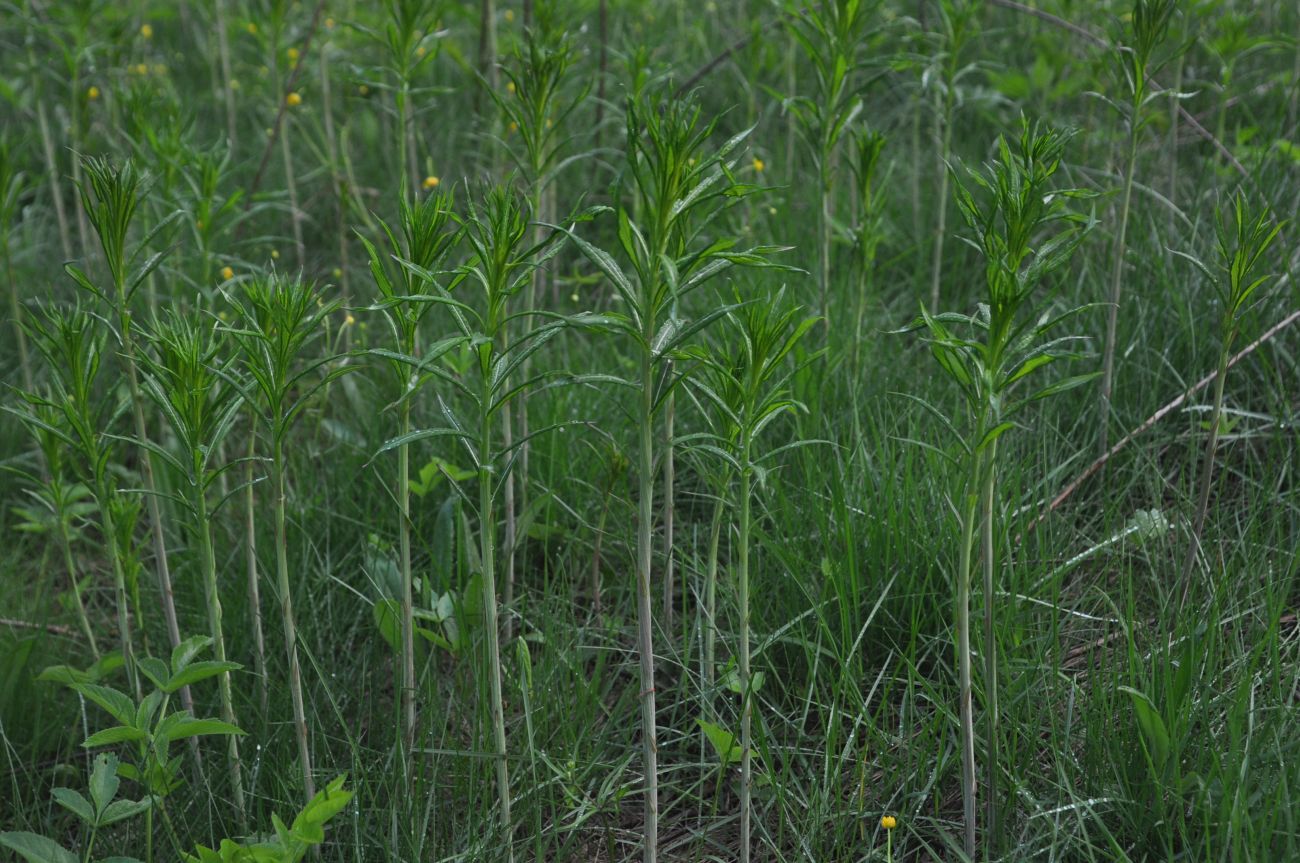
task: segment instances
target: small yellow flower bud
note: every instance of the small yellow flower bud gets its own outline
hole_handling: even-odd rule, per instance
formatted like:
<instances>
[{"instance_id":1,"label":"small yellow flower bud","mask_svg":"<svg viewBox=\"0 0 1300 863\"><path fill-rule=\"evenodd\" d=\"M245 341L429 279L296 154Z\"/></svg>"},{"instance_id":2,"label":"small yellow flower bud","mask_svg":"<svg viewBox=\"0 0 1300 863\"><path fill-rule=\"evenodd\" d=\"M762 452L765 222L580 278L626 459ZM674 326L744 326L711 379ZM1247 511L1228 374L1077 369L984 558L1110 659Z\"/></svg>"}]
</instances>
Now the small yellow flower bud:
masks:
<instances>
[{"instance_id":1,"label":"small yellow flower bud","mask_svg":"<svg viewBox=\"0 0 1300 863\"><path fill-rule=\"evenodd\" d=\"M324 22L326 28L331 30L335 28L336 24L335 20L331 17L327 17Z\"/></svg>"},{"instance_id":2,"label":"small yellow flower bud","mask_svg":"<svg viewBox=\"0 0 1300 863\"><path fill-rule=\"evenodd\" d=\"M347 314L344 321L344 326L352 326L355 322L355 317L351 314Z\"/></svg>"},{"instance_id":3,"label":"small yellow flower bud","mask_svg":"<svg viewBox=\"0 0 1300 863\"><path fill-rule=\"evenodd\" d=\"M286 52L287 59L292 63L297 61L300 55L298 49L293 47L289 47Z\"/></svg>"},{"instance_id":4,"label":"small yellow flower bud","mask_svg":"<svg viewBox=\"0 0 1300 863\"><path fill-rule=\"evenodd\" d=\"M439 186L440 182L440 178L434 175L431 175L424 178L422 186L426 190L430 190Z\"/></svg>"},{"instance_id":5,"label":"small yellow flower bud","mask_svg":"<svg viewBox=\"0 0 1300 863\"><path fill-rule=\"evenodd\" d=\"M515 17L513 9L506 9L503 16L505 21L509 23L513 22Z\"/></svg>"},{"instance_id":6,"label":"small yellow flower bud","mask_svg":"<svg viewBox=\"0 0 1300 863\"><path fill-rule=\"evenodd\" d=\"M280 255L277 249L272 249L270 254L271 254L272 259L279 259Z\"/></svg>"},{"instance_id":7,"label":"small yellow flower bud","mask_svg":"<svg viewBox=\"0 0 1300 863\"><path fill-rule=\"evenodd\" d=\"M246 24L246 29L249 34L253 34L255 35L258 31L257 25L251 21Z\"/></svg>"},{"instance_id":8,"label":"small yellow flower bud","mask_svg":"<svg viewBox=\"0 0 1300 863\"><path fill-rule=\"evenodd\" d=\"M506 85L506 89L508 93L513 94L516 92L516 84L512 81L508 81Z\"/></svg>"},{"instance_id":9,"label":"small yellow flower bud","mask_svg":"<svg viewBox=\"0 0 1300 863\"><path fill-rule=\"evenodd\" d=\"M134 68L135 73L142 76L147 75L149 70L147 65L143 63L138 63Z\"/></svg>"},{"instance_id":10,"label":"small yellow flower bud","mask_svg":"<svg viewBox=\"0 0 1300 863\"><path fill-rule=\"evenodd\" d=\"M881 817L881 827L886 830L891 830L897 827L897 819L891 815L886 815Z\"/></svg>"},{"instance_id":11,"label":"small yellow flower bud","mask_svg":"<svg viewBox=\"0 0 1300 863\"><path fill-rule=\"evenodd\" d=\"M508 126L508 130L510 133L514 133L518 131L518 124L512 121Z\"/></svg>"},{"instance_id":12,"label":"small yellow flower bud","mask_svg":"<svg viewBox=\"0 0 1300 863\"><path fill-rule=\"evenodd\" d=\"M752 166L756 173L762 173L765 168L765 163L759 157L754 157L752 161Z\"/></svg>"},{"instance_id":13,"label":"small yellow flower bud","mask_svg":"<svg viewBox=\"0 0 1300 863\"><path fill-rule=\"evenodd\" d=\"M296 92L290 92L286 97L286 104L291 107L299 106L302 102L302 98L300 94Z\"/></svg>"},{"instance_id":14,"label":"small yellow flower bud","mask_svg":"<svg viewBox=\"0 0 1300 863\"><path fill-rule=\"evenodd\" d=\"M100 95L100 91L98 87L92 85L87 89L86 94L87 98L92 101L98 99Z\"/></svg>"},{"instance_id":15,"label":"small yellow flower bud","mask_svg":"<svg viewBox=\"0 0 1300 863\"><path fill-rule=\"evenodd\" d=\"M234 276L234 271L232 267L228 266L224 266L221 270L220 273L223 280L231 280Z\"/></svg>"},{"instance_id":16,"label":"small yellow flower bud","mask_svg":"<svg viewBox=\"0 0 1300 863\"><path fill-rule=\"evenodd\" d=\"M150 24L146 23L141 26L139 33L144 39L151 39L153 35L153 29Z\"/></svg>"},{"instance_id":17,"label":"small yellow flower bud","mask_svg":"<svg viewBox=\"0 0 1300 863\"><path fill-rule=\"evenodd\" d=\"M417 57L422 58L426 55L427 51L426 47L422 45L419 45L416 50Z\"/></svg>"},{"instance_id":18,"label":"small yellow flower bud","mask_svg":"<svg viewBox=\"0 0 1300 863\"><path fill-rule=\"evenodd\" d=\"M358 91L361 96L366 96L370 91L369 86L362 84L358 86Z\"/></svg>"},{"instance_id":19,"label":"small yellow flower bud","mask_svg":"<svg viewBox=\"0 0 1300 863\"><path fill-rule=\"evenodd\" d=\"M332 269L332 278L341 278L343 272L341 268L337 267Z\"/></svg>"}]
</instances>

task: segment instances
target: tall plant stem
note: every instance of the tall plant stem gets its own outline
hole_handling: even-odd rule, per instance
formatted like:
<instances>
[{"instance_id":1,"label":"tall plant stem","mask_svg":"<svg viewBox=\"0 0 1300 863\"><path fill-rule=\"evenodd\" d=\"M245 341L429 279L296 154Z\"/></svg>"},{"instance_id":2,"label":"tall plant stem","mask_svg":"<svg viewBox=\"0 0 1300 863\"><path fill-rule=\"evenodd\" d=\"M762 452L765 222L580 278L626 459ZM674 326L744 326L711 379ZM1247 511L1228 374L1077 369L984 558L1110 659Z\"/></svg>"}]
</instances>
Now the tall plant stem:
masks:
<instances>
[{"instance_id":1,"label":"tall plant stem","mask_svg":"<svg viewBox=\"0 0 1300 863\"><path fill-rule=\"evenodd\" d=\"M300 208L295 175L289 138L289 131L287 127L280 139L282 159L284 168L286 188L290 210L292 231L294 240L297 264L300 269L305 266L305 249L302 228L302 212Z\"/></svg>"},{"instance_id":2,"label":"tall plant stem","mask_svg":"<svg viewBox=\"0 0 1300 863\"><path fill-rule=\"evenodd\" d=\"M223 93L226 115L228 145L233 152L236 148L237 136L237 117L233 90L231 84L233 79L226 20L226 0L215 0L214 5L215 26L217 31L217 44L222 75Z\"/></svg>"},{"instance_id":3,"label":"tall plant stem","mask_svg":"<svg viewBox=\"0 0 1300 863\"><path fill-rule=\"evenodd\" d=\"M752 732L752 716L753 694L751 683L750 656L749 544L751 521L751 491L752 473L750 463L750 433L745 430L741 441L740 507L737 544L740 623L739 675L742 696L741 728L740 863L749 863L751 854Z\"/></svg>"},{"instance_id":4,"label":"tall plant stem","mask_svg":"<svg viewBox=\"0 0 1300 863\"><path fill-rule=\"evenodd\" d=\"M138 703L143 696L135 663L132 632L129 615L129 600L126 586L124 570L118 545L115 523L112 513L112 494L107 476L97 482L97 496L101 518L101 527L108 549L113 576L120 647L129 683Z\"/></svg>"},{"instance_id":5,"label":"tall plant stem","mask_svg":"<svg viewBox=\"0 0 1300 863\"><path fill-rule=\"evenodd\" d=\"M277 570L277 579L289 673L289 681L295 729L304 784L305 800L310 801L315 795L315 790L301 682L301 673L298 656L296 622L293 608L287 558L286 513L286 496L281 435L278 431L274 431L272 464Z\"/></svg>"},{"instance_id":6,"label":"tall plant stem","mask_svg":"<svg viewBox=\"0 0 1300 863\"><path fill-rule=\"evenodd\" d=\"M409 771L416 731L415 694L416 687L413 612L413 584L411 564L409 462L409 446L403 445L398 448L398 476L397 480L399 515L399 549L401 584L400 611L402 674L402 746L406 756L404 766ZM410 400L404 396L402 403L400 434L405 437L410 431Z\"/></svg>"},{"instance_id":7,"label":"tall plant stem","mask_svg":"<svg viewBox=\"0 0 1300 863\"><path fill-rule=\"evenodd\" d=\"M67 216L59 182L60 173L58 169L46 105L38 85L36 97L38 125L40 129L45 168L59 231L61 246L65 260L73 258L73 253Z\"/></svg>"},{"instance_id":8,"label":"tall plant stem","mask_svg":"<svg viewBox=\"0 0 1300 863\"><path fill-rule=\"evenodd\" d=\"M483 573L482 596L491 703L490 708L493 730L500 821L508 860L513 861L511 802L503 704L495 568L495 520L492 467L490 458L492 451L491 393L485 380L481 401L479 455L480 529L480 554Z\"/></svg>"},{"instance_id":9,"label":"tall plant stem","mask_svg":"<svg viewBox=\"0 0 1300 863\"><path fill-rule=\"evenodd\" d=\"M832 218L832 207L831 144L824 140L819 158L819 196L818 227L818 277L823 330L829 340L830 330L829 296Z\"/></svg>"},{"instance_id":10,"label":"tall plant stem","mask_svg":"<svg viewBox=\"0 0 1300 863\"><path fill-rule=\"evenodd\" d=\"M205 490L201 485L195 491L195 509L202 564L209 630L214 644L215 659L219 662L227 661L222 622L222 614L215 556L212 539ZM247 813L243 790L242 771L237 734L226 735L228 763L233 799L241 829L246 829ZM230 673L223 670L218 679L222 720L232 725L237 725L233 704Z\"/></svg>"},{"instance_id":11,"label":"tall plant stem","mask_svg":"<svg viewBox=\"0 0 1300 863\"><path fill-rule=\"evenodd\" d=\"M711 520L706 571L704 620L704 646L703 650L704 668L703 676L706 695L706 712L711 721L715 719L714 694L716 667L717 614L716 597L719 549L725 502L725 489L720 489Z\"/></svg>"},{"instance_id":12,"label":"tall plant stem","mask_svg":"<svg viewBox=\"0 0 1300 863\"><path fill-rule=\"evenodd\" d=\"M480 12L481 16L478 48L479 54L478 61L479 71L487 82L490 90L495 91L497 87L497 70L496 66L497 46L497 38L495 18L495 0L481 0ZM476 93L476 101L482 98Z\"/></svg>"},{"instance_id":13,"label":"tall plant stem","mask_svg":"<svg viewBox=\"0 0 1300 863\"><path fill-rule=\"evenodd\" d=\"M947 167L951 151L953 102L954 85L950 75L945 83L945 91L942 110L939 116L942 124L941 143L937 166L939 177L938 201L936 205L936 223L932 249L930 302L932 308L938 308L942 276L943 257L950 182Z\"/></svg>"},{"instance_id":14,"label":"tall plant stem","mask_svg":"<svg viewBox=\"0 0 1300 863\"><path fill-rule=\"evenodd\" d=\"M987 450L982 480L981 501L981 538L984 585L984 640L983 644L986 738L986 842L992 855L1000 851L997 785L999 762L998 724L999 713L997 657L995 623L995 589L996 563L994 537L996 462L996 442L992 442Z\"/></svg>"},{"instance_id":15,"label":"tall plant stem","mask_svg":"<svg viewBox=\"0 0 1300 863\"><path fill-rule=\"evenodd\" d=\"M1225 382L1229 360L1228 341L1224 342L1215 379L1212 410L1193 524L1183 568L1184 583L1180 609L1185 605L1193 578L1198 548L1207 513L1223 403Z\"/></svg>"},{"instance_id":16,"label":"tall plant stem","mask_svg":"<svg viewBox=\"0 0 1300 863\"><path fill-rule=\"evenodd\" d=\"M333 200L336 223L336 236L342 303L346 307L350 301L348 250L347 242L348 228L345 216L347 203L333 116L329 70L330 62L328 55L329 41L322 43L321 61L319 65L319 79L321 91L321 110L324 136L332 186L334 191ZM350 332L344 336L344 345L350 343Z\"/></svg>"},{"instance_id":17,"label":"tall plant stem","mask_svg":"<svg viewBox=\"0 0 1300 863\"><path fill-rule=\"evenodd\" d=\"M1110 293L1105 340L1103 348L1103 362L1101 379L1099 421L1099 455L1106 453L1109 443L1109 432L1119 305L1122 297L1122 279L1124 258L1126 254L1126 236L1129 218L1136 158L1138 121L1136 105L1130 122L1120 217L1112 264Z\"/></svg>"},{"instance_id":18,"label":"tall plant stem","mask_svg":"<svg viewBox=\"0 0 1300 863\"><path fill-rule=\"evenodd\" d=\"M665 399L664 412L665 438L663 464L663 496L662 513L664 540L664 568L663 625L666 632L672 632L674 624L675 572L674 562L675 462L674 430L675 406L674 396L671 392ZM672 359L666 359L665 364L670 381L672 372Z\"/></svg>"},{"instance_id":19,"label":"tall plant stem","mask_svg":"<svg viewBox=\"0 0 1300 863\"><path fill-rule=\"evenodd\" d=\"M644 812L643 860L647 863L656 863L658 841L658 786L655 675L651 586L654 474L653 420L654 402L654 380L651 347L654 343L654 322L647 316L641 353L641 373L642 401L639 421L639 481L637 568L638 646L640 670L643 768L645 789Z\"/></svg>"},{"instance_id":20,"label":"tall plant stem","mask_svg":"<svg viewBox=\"0 0 1300 863\"><path fill-rule=\"evenodd\" d=\"M970 619L971 568L975 526L979 504L979 492L976 479L979 473L981 463L978 456L972 456L975 461L972 476L968 477L961 522L961 537L957 589L957 620L960 738L962 757L962 789L964 832L964 849L968 858L974 860L976 825L976 785L973 718ZM982 439L982 425L976 439Z\"/></svg>"},{"instance_id":21,"label":"tall plant stem","mask_svg":"<svg viewBox=\"0 0 1300 863\"><path fill-rule=\"evenodd\" d=\"M402 196L418 192L419 185L413 126L410 110L410 80L404 75L395 95L399 127L397 139L398 154L398 164L400 168L400 188Z\"/></svg>"},{"instance_id":22,"label":"tall plant stem","mask_svg":"<svg viewBox=\"0 0 1300 863\"><path fill-rule=\"evenodd\" d=\"M1175 79L1171 94L1170 125L1166 155L1169 165L1168 183L1166 196L1170 202L1175 202L1177 198L1178 168L1178 137L1180 120L1178 94L1182 90L1186 52L1180 52L1175 62ZM1171 206L1168 210L1168 228L1172 233L1176 210Z\"/></svg>"},{"instance_id":23,"label":"tall plant stem","mask_svg":"<svg viewBox=\"0 0 1300 863\"><path fill-rule=\"evenodd\" d=\"M254 667L258 682L261 714L264 719L269 716L269 696L265 652L265 643L262 621L257 554L256 501L254 482L254 461L256 454L256 438L255 427L249 427L244 493L245 515L245 558L247 581L247 591L254 642Z\"/></svg>"},{"instance_id":24,"label":"tall plant stem","mask_svg":"<svg viewBox=\"0 0 1300 863\"><path fill-rule=\"evenodd\" d=\"M7 225L0 225L0 231L6 232L0 239L0 254L4 259L11 320L14 332L14 337L19 356L20 368L24 389L28 392L34 392L34 386L25 332L22 325L23 309L18 296L18 287L12 264L12 255Z\"/></svg>"},{"instance_id":25,"label":"tall plant stem","mask_svg":"<svg viewBox=\"0 0 1300 863\"><path fill-rule=\"evenodd\" d=\"M142 446L140 464L150 523L161 602L170 645L174 650L181 642L175 606L173 587L170 572L160 504L150 450ZM118 285L119 322L137 440L144 442L148 439L142 396L138 380L137 357L130 312L126 306L125 285ZM180 690L182 706L193 713L193 702L190 690L187 685Z\"/></svg>"},{"instance_id":26,"label":"tall plant stem","mask_svg":"<svg viewBox=\"0 0 1300 863\"><path fill-rule=\"evenodd\" d=\"M75 606L82 629L87 639L93 658L98 661L101 654L88 618L81 591L71 550L71 542L63 512L59 512L59 542L66 570L72 587Z\"/></svg>"}]
</instances>

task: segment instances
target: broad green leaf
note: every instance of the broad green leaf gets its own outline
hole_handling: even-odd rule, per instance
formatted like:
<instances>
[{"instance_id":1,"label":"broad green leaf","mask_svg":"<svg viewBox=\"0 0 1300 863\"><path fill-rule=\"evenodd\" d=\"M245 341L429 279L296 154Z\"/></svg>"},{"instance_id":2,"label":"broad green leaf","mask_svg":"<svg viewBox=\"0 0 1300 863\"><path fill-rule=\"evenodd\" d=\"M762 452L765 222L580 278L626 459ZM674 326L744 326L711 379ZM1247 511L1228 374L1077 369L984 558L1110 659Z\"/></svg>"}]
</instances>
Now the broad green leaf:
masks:
<instances>
[{"instance_id":1,"label":"broad green leaf","mask_svg":"<svg viewBox=\"0 0 1300 863\"><path fill-rule=\"evenodd\" d=\"M83 748L92 749L124 742L144 740L147 736L144 731L133 726L119 725L102 730L88 737L82 744Z\"/></svg>"},{"instance_id":2,"label":"broad green leaf","mask_svg":"<svg viewBox=\"0 0 1300 863\"><path fill-rule=\"evenodd\" d=\"M0 845L9 848L30 863L79 863L77 857L53 840L47 837L28 832L0 832Z\"/></svg>"},{"instance_id":3,"label":"broad green leaf","mask_svg":"<svg viewBox=\"0 0 1300 863\"><path fill-rule=\"evenodd\" d=\"M186 666L172 677L163 691L173 693L188 685L219 675L225 672L235 671L243 668L241 664L227 661L223 662L212 660L193 662Z\"/></svg>"},{"instance_id":4,"label":"broad green leaf","mask_svg":"<svg viewBox=\"0 0 1300 863\"><path fill-rule=\"evenodd\" d=\"M96 822L96 813L90 802L80 793L74 789L63 787L58 787L51 790L51 795L57 803L72 812L89 826L94 826Z\"/></svg>"},{"instance_id":5,"label":"broad green leaf","mask_svg":"<svg viewBox=\"0 0 1300 863\"><path fill-rule=\"evenodd\" d=\"M119 764L118 758L111 754L106 753L96 756L91 776L89 782L89 789L95 805L94 809L97 814L102 815L117 795L119 786L118 770Z\"/></svg>"},{"instance_id":6,"label":"broad green leaf","mask_svg":"<svg viewBox=\"0 0 1300 863\"><path fill-rule=\"evenodd\" d=\"M724 770L730 763L741 761L742 753L740 744L732 733L699 717L696 722L703 731L713 747Z\"/></svg>"}]
</instances>

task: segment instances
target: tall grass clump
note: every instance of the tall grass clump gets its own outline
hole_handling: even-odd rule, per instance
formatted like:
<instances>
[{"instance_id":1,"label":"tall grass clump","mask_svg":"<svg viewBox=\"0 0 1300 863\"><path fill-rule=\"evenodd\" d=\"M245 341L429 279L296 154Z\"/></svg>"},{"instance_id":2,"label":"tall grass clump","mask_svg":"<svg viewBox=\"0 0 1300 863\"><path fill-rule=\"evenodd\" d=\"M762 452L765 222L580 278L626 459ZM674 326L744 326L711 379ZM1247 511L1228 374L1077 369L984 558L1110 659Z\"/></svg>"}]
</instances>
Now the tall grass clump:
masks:
<instances>
[{"instance_id":1,"label":"tall grass clump","mask_svg":"<svg viewBox=\"0 0 1300 863\"><path fill-rule=\"evenodd\" d=\"M717 121L702 122L702 109L692 101L674 100L659 103L651 90L628 102L626 116L628 151L626 171L634 204L617 208L618 241L631 275L610 254L575 235L575 244L612 285L623 306L614 328L633 345L636 367L638 457L636 594L637 600L637 648L640 666L641 738L645 812L644 860L653 863L658 859L658 769L653 608L652 604L654 476L657 444L662 441L657 420L662 404L679 381L661 375L672 356L696 334L727 312L728 306L718 307L691 321L678 316L681 300L731 266L772 267L769 257L785 247L765 245L737 251L738 239L724 234L710 236L707 230L719 224L719 214L755 190L738 182L732 172L740 147L751 130L740 132L715 149L708 147Z\"/></svg>"},{"instance_id":2,"label":"tall grass clump","mask_svg":"<svg viewBox=\"0 0 1300 863\"><path fill-rule=\"evenodd\" d=\"M998 693L995 618L998 572L995 521L997 514L998 443L1017 424L1018 414L1031 403L1081 385L1096 375L1070 376L1022 397L1016 392L1029 376L1058 360L1076 358L1073 337L1055 335L1054 330L1079 311L1038 310L1032 301L1034 289L1068 263L1088 227L1069 207L1080 191L1054 188L1052 181L1060 165L1067 136L1024 123L1014 151L1004 138L998 139L996 159L982 173L970 172L973 193L958 175L953 177L957 203L985 262L984 298L975 314L922 312L921 325L940 368L959 386L966 411L963 430L932 407L926 406L957 439L959 534L956 582L956 622L965 854L973 860L976 848L976 775L970 632L970 595L977 529L983 570L984 610L984 663L986 814L985 851L992 856L1001 852L998 734ZM954 326L973 335L958 334Z\"/></svg>"}]
</instances>

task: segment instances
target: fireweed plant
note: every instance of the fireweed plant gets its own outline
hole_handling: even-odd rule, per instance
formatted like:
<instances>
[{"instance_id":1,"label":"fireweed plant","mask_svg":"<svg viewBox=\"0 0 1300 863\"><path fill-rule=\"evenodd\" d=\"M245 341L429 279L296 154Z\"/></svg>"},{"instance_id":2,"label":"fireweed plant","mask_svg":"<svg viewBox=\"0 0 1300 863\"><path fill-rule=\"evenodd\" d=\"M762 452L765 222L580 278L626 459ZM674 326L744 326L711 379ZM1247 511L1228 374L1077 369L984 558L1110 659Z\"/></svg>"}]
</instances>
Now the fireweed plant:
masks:
<instances>
[{"instance_id":1,"label":"fireweed plant","mask_svg":"<svg viewBox=\"0 0 1300 863\"><path fill-rule=\"evenodd\" d=\"M740 730L740 861L748 863L752 849L752 716L756 679L751 673L750 626L750 554L754 485L763 486L768 469L764 462L788 446L760 455L756 442L762 431L783 414L803 407L789 397L787 382L794 369L787 359L810 328L817 322L815 318L798 319L799 309L786 307L780 294L773 298L750 301L728 313L724 347L703 355L705 373L693 377L691 383L723 418L723 436L704 435L696 444L717 455L737 478L738 517L735 526L736 579L739 634L737 653L738 687L741 697ZM717 609L710 607L705 612L706 626L714 627ZM705 586L710 602L716 593L716 584Z\"/></svg>"},{"instance_id":2,"label":"fireweed plant","mask_svg":"<svg viewBox=\"0 0 1300 863\"><path fill-rule=\"evenodd\" d=\"M513 133L503 143L527 187L528 206L533 218L531 244L543 244L548 224L556 218L555 185L559 173L581 159L595 155L589 151L573 152L573 135L568 131L571 115L585 103L591 87L588 82L574 89L573 69L580 57L573 39L558 30L551 2L539 5L536 25L529 28L511 60L500 67L506 79L505 92L495 89L487 89ZM523 442L519 455L519 472L506 478L503 492L505 513L505 582L503 599L507 607L513 606L516 573L517 515L528 508L527 488L530 446L528 403L526 398L518 400L517 433L512 427L508 405L504 420L506 446L516 437ZM539 308L539 296L545 271L540 267L532 267L524 301L524 310L533 311ZM531 363L525 362L519 372L525 378L531 373ZM520 323L529 328L535 318L527 315ZM519 148L507 146L518 140ZM509 633L511 623L508 619L505 630Z\"/></svg>"},{"instance_id":3,"label":"fireweed plant","mask_svg":"<svg viewBox=\"0 0 1300 863\"><path fill-rule=\"evenodd\" d=\"M179 499L188 517L198 559L210 637L217 662L227 663L220 588L211 520L216 508L209 501L228 465L220 464L217 457L243 406L239 392L225 380L234 361L233 353L226 350L225 337L211 322L172 312L156 323L147 337L153 353L142 355L144 374L143 389L162 415L175 442L173 450L144 441L139 442L181 477ZM233 801L241 823L246 817L242 770L237 736L228 737L227 763ZM237 725L229 670L222 670L217 679L223 721L233 726Z\"/></svg>"},{"instance_id":4,"label":"fireweed plant","mask_svg":"<svg viewBox=\"0 0 1300 863\"><path fill-rule=\"evenodd\" d=\"M1127 132L1122 168L1122 189L1119 207L1119 218L1114 241L1099 396L1099 455L1108 450L1118 318L1123 291L1123 278L1129 222L1139 143L1142 131L1159 114L1148 107L1163 98L1165 94L1150 83L1149 76L1155 71L1155 52L1164 40L1176 5L1175 0L1134 0L1131 17L1131 44L1117 49L1116 61L1127 90L1125 102L1106 100L1124 118Z\"/></svg>"},{"instance_id":5,"label":"fireweed plant","mask_svg":"<svg viewBox=\"0 0 1300 863\"><path fill-rule=\"evenodd\" d=\"M996 159L982 172L968 172L973 190L954 172L956 202L985 262L984 298L975 314L949 313L933 315L924 308L915 328L923 329L939 366L959 386L965 406L964 431L932 407L926 406L957 437L960 481L958 567L956 575L956 627L962 762L962 788L965 854L973 860L976 848L976 775L970 635L970 594L977 528L983 569L984 609L984 665L986 813L985 851L992 855L1000 854L997 669L994 617L999 565L996 544L998 442L1016 425L1017 415L1031 403L1088 382L1095 374L1068 377L1021 397L1017 391L1032 374L1059 360L1077 358L1076 339L1052 332L1086 306L1061 313L1038 313L1032 302L1035 288L1068 263L1091 224L1069 208L1084 192L1052 187L1068 136L1025 122L1014 150L1003 137L998 139Z\"/></svg>"},{"instance_id":6,"label":"fireweed plant","mask_svg":"<svg viewBox=\"0 0 1300 863\"><path fill-rule=\"evenodd\" d=\"M107 330L87 311L78 304L68 309L47 305L39 315L28 316L27 323L36 348L51 371L47 393L26 393L26 422L58 438L75 456L74 472L92 491L99 518L101 535L112 572L120 653L125 663L130 689L139 695L140 689L133 658L135 653L132 623L132 586L128 582L131 569L118 542L117 518L124 510L112 467L119 441L108 433L127 406L99 391L101 366L107 351ZM52 411L58 416L42 419L41 413Z\"/></svg>"},{"instance_id":7,"label":"fireweed plant","mask_svg":"<svg viewBox=\"0 0 1300 863\"><path fill-rule=\"evenodd\" d=\"M103 158L80 159L88 183L80 187L82 205L99 239L110 284L99 286L78 266L69 262L64 268L76 283L104 305L105 318L119 345L130 394L129 405L134 422L134 437L141 449L140 467L149 517L161 602L171 646L181 643L158 489L154 473L139 370L139 355L134 326L133 300L139 289L163 261L163 252L144 257L156 235L166 228L172 219L161 219L152 230L128 251L128 241L132 222L147 192L142 177L129 160L116 166ZM193 709L188 689L181 690L181 700L186 709Z\"/></svg>"},{"instance_id":8,"label":"fireweed plant","mask_svg":"<svg viewBox=\"0 0 1300 863\"><path fill-rule=\"evenodd\" d=\"M440 290L437 296L456 323L460 335L441 341L431 357L418 365L467 397L476 412L473 424L461 420L447 402L440 399L448 427L411 432L387 442L381 452L428 438L449 436L462 442L478 472L479 540L483 620L500 824L509 859L513 859L510 785L502 687L500 647L499 602L497 596L496 533L498 489L504 487L524 440L507 443L508 405L554 375L545 372L519 381L513 377L527 361L567 324L569 320L548 314L543 325L524 329L518 337L510 338L511 325L531 315L527 310L515 310L514 303L531 282L533 269L558 252L561 233L553 231L540 246L530 246L528 210L512 188L494 185L483 194L481 206L472 203L461 235L471 254L452 287L478 288L478 300L454 298L448 290ZM441 365L430 365L449 348L467 342L474 357L472 383L462 382ZM402 265L435 286L435 274L406 260Z\"/></svg>"},{"instance_id":9,"label":"fireweed plant","mask_svg":"<svg viewBox=\"0 0 1300 863\"><path fill-rule=\"evenodd\" d=\"M836 216L835 183L836 163L841 141L849 134L863 107L863 93L874 78L868 76L864 56L878 16L878 4L869 0L830 0L819 4L812 4L790 19L789 33L802 50L814 73L814 92L807 96L790 96L787 102L811 151L817 174L817 284L823 321L828 330L831 324L829 314L833 235Z\"/></svg>"},{"instance_id":10,"label":"fireweed plant","mask_svg":"<svg viewBox=\"0 0 1300 863\"><path fill-rule=\"evenodd\" d=\"M285 446L291 430L317 393L329 383L357 367L334 364L337 358L328 352L321 356L308 351L324 331L324 321L337 305L336 301L327 301L316 287L300 279L274 273L244 281L238 294L228 295L237 312L237 325L227 328L240 353L240 362L226 379L255 410L269 445L270 492L272 496L276 553L276 584L281 613L293 715L305 800L312 800L315 790L297 643L297 627L287 553L287 486Z\"/></svg>"},{"instance_id":11,"label":"fireweed plant","mask_svg":"<svg viewBox=\"0 0 1300 863\"><path fill-rule=\"evenodd\" d=\"M453 199L450 193L434 193L413 204L401 197L400 237L386 223L380 223L387 241L385 256L366 237L362 237L379 297L372 308L384 314L394 347L371 351L386 364L397 394L392 404L399 413L399 440L411 433L411 401L431 375L426 366L439 360L446 351L460 344L458 339L444 339L427 346L421 344L421 322L444 296L437 284L459 232L453 216ZM401 682L401 741L408 755L413 748L416 730L415 689L416 685L411 554L409 445L397 445L397 485L400 586Z\"/></svg>"},{"instance_id":12,"label":"fireweed plant","mask_svg":"<svg viewBox=\"0 0 1300 863\"><path fill-rule=\"evenodd\" d=\"M623 315L613 327L633 344L639 373L633 384L637 392L638 461L636 594L645 807L644 858L647 863L658 860L658 770L652 597L654 479L658 413L677 380L662 375L669 358L705 327L727 313L729 307L716 308L695 320L684 320L675 314L681 300L731 266L772 267L769 257L787 247L764 245L741 251L735 236L709 236L705 230L718 224L717 215L757 190L736 180L733 170L749 130L738 133L715 150L708 148L717 121L702 122L702 109L690 101L676 100L659 103L650 90L627 104L628 175L636 221L624 205L617 210L619 244L631 275L609 253L574 235L576 245L612 285L623 305Z\"/></svg>"},{"instance_id":13,"label":"fireweed plant","mask_svg":"<svg viewBox=\"0 0 1300 863\"><path fill-rule=\"evenodd\" d=\"M1243 325L1243 316L1262 299L1261 290L1273 277L1269 274L1256 274L1262 259L1284 226L1274 222L1266 205L1251 213L1243 192L1238 191L1232 201L1230 218L1216 209L1218 272L1214 272L1190 255L1181 255L1194 264L1214 287L1220 303L1219 352L1207 437L1188 548L1183 569L1184 586L1180 606L1185 604L1189 592L1202 533L1209 505L1213 473L1223 411L1225 383L1231 351Z\"/></svg>"}]
</instances>

